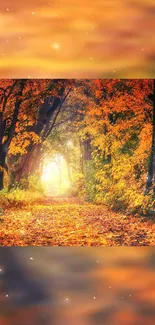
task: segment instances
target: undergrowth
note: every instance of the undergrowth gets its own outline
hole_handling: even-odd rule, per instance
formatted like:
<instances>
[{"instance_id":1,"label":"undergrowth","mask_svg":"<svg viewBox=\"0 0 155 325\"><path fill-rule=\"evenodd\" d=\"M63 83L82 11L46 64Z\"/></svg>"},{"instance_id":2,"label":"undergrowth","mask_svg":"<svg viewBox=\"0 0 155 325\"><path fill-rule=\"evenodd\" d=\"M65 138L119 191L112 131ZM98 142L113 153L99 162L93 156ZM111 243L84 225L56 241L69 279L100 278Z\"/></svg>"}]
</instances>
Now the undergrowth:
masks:
<instances>
[{"instance_id":1,"label":"undergrowth","mask_svg":"<svg viewBox=\"0 0 155 325\"><path fill-rule=\"evenodd\" d=\"M43 193L41 193L37 191L27 190L16 189L9 192L6 190L4 190L0 191L0 208L5 209L10 208L14 208L14 207L19 208L26 207L24 206L35 204L33 203L38 203L42 200L44 196Z\"/></svg>"}]
</instances>

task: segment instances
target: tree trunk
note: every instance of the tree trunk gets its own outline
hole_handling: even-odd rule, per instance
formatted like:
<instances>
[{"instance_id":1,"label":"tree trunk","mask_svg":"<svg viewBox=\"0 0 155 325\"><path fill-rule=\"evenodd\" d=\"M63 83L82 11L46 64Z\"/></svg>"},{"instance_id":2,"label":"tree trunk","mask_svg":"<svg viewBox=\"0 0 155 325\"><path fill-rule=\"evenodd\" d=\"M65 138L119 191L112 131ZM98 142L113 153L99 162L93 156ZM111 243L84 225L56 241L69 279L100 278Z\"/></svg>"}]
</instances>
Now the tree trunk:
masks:
<instances>
[{"instance_id":1,"label":"tree trunk","mask_svg":"<svg viewBox=\"0 0 155 325\"><path fill-rule=\"evenodd\" d=\"M9 190L20 185L26 189L29 186L28 181L29 176L35 174L41 174L42 149L42 145L40 144L38 145L37 145L29 152L25 155L20 157L15 157L11 156L9 159L9 166L11 166L9 186ZM14 164L15 168L13 169L12 167Z\"/></svg>"},{"instance_id":2,"label":"tree trunk","mask_svg":"<svg viewBox=\"0 0 155 325\"><path fill-rule=\"evenodd\" d=\"M4 187L4 170L2 169L0 169L0 189L1 191ZM1 167L0 166L0 168L1 168Z\"/></svg>"},{"instance_id":3,"label":"tree trunk","mask_svg":"<svg viewBox=\"0 0 155 325\"><path fill-rule=\"evenodd\" d=\"M153 194L155 194L155 79L154 81L154 86L153 101L153 136L152 143L153 141L152 148L152 166L153 164L152 168L153 172L152 179L153 190Z\"/></svg>"},{"instance_id":4,"label":"tree trunk","mask_svg":"<svg viewBox=\"0 0 155 325\"><path fill-rule=\"evenodd\" d=\"M84 152L83 141L81 140L79 140L80 146L80 171L83 175L84 173Z\"/></svg>"},{"instance_id":5,"label":"tree trunk","mask_svg":"<svg viewBox=\"0 0 155 325\"><path fill-rule=\"evenodd\" d=\"M90 161L91 159L91 142L89 137L88 139L84 140L84 157L85 161Z\"/></svg>"},{"instance_id":6,"label":"tree trunk","mask_svg":"<svg viewBox=\"0 0 155 325\"><path fill-rule=\"evenodd\" d=\"M6 167L6 154L5 147L2 145L0 145L0 189L1 191L4 187L4 170Z\"/></svg>"},{"instance_id":7,"label":"tree trunk","mask_svg":"<svg viewBox=\"0 0 155 325\"><path fill-rule=\"evenodd\" d=\"M72 179L71 174L70 165L68 161L67 163L68 171L68 175L70 183L72 184Z\"/></svg>"},{"instance_id":8,"label":"tree trunk","mask_svg":"<svg viewBox=\"0 0 155 325\"><path fill-rule=\"evenodd\" d=\"M26 163L23 169L22 178L28 178L29 176L38 173L36 174L40 174L41 169L42 151L42 145L40 144L38 145L36 145L32 151L28 154L28 158Z\"/></svg>"},{"instance_id":9,"label":"tree trunk","mask_svg":"<svg viewBox=\"0 0 155 325\"><path fill-rule=\"evenodd\" d=\"M154 79L154 84L153 95L149 96L149 97L153 102L153 116L152 121L153 126L152 139L152 143L150 159L148 171L148 175L147 178L145 194L151 193L150 192L152 189L153 193L154 196L155 192L155 81Z\"/></svg>"}]
</instances>

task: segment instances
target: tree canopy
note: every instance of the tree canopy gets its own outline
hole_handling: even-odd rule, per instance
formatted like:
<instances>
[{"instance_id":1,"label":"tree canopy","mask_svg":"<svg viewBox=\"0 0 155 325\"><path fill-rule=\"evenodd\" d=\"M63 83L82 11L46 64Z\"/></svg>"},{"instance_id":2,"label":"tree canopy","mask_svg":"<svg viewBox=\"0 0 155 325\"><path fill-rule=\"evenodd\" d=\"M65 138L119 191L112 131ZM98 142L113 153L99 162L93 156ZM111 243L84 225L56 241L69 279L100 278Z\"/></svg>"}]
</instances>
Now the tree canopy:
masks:
<instances>
[{"instance_id":1,"label":"tree canopy","mask_svg":"<svg viewBox=\"0 0 155 325\"><path fill-rule=\"evenodd\" d=\"M153 80L145 79L124 80L114 79L71 80L57 79L49 80L14 79L10 80L0 80L0 189L4 188L4 178L7 170L8 187L21 186L26 179L26 186L29 187L29 176L35 174L40 177L44 158L47 154L51 156L56 153L60 153L65 158L69 168L70 176L74 185L74 192L85 197L86 199L107 204L117 209L125 208L138 209L146 203L152 206L155 184L155 86Z\"/></svg>"}]
</instances>

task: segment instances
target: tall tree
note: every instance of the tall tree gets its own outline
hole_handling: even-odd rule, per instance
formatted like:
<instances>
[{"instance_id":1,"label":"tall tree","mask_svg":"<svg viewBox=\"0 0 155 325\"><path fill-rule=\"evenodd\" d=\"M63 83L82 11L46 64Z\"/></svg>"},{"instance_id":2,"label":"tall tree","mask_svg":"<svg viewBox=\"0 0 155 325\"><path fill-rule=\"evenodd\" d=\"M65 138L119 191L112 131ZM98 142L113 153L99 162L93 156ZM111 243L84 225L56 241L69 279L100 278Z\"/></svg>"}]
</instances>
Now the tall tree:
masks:
<instances>
[{"instance_id":1,"label":"tall tree","mask_svg":"<svg viewBox=\"0 0 155 325\"><path fill-rule=\"evenodd\" d=\"M1 90L1 95L0 99L1 103L0 118L0 190L3 189L4 185L4 170L7 169L6 160L7 154L12 140L15 132L17 120L18 120L18 116L22 100L22 96L23 92L26 82L26 80L15 80L8 84L5 89L1 87L0 92ZM13 112L7 114L8 106L8 101L10 101L10 106L14 105L13 106ZM12 107L9 107L11 112ZM15 96L13 95L15 92Z\"/></svg>"},{"instance_id":2,"label":"tall tree","mask_svg":"<svg viewBox=\"0 0 155 325\"><path fill-rule=\"evenodd\" d=\"M152 141L151 152L149 165L148 172L147 180L146 185L146 194L147 194L152 190L153 190L153 194L155 194L155 80L154 78L153 85L153 93L148 96L152 103L152 137Z\"/></svg>"},{"instance_id":3,"label":"tall tree","mask_svg":"<svg viewBox=\"0 0 155 325\"><path fill-rule=\"evenodd\" d=\"M122 207L122 200L132 205L134 196L142 193L142 199L145 185L147 169L147 162L149 155L151 146L152 120L152 107L148 98L153 86L152 80L93 80L92 89L95 98L94 105L88 105L86 111L82 129L82 133L87 137L87 133L91 134L91 143L93 151L92 154L95 167L94 171L97 182L98 199L100 198L102 202L107 199L111 205L115 202ZM136 204L140 202L139 195Z\"/></svg>"},{"instance_id":4,"label":"tall tree","mask_svg":"<svg viewBox=\"0 0 155 325\"><path fill-rule=\"evenodd\" d=\"M11 156L11 170L17 165L21 165L21 157L23 157L24 162L24 166L26 166L26 162L28 156L32 156L30 153L39 146L39 143L47 137L59 111L65 98L68 87L68 85L72 81L54 79L54 80L45 79L43 80L28 80L0 80L0 167L0 189L3 189L4 183L4 169L7 169L7 158ZM18 174L15 169L15 174Z\"/></svg>"},{"instance_id":5,"label":"tall tree","mask_svg":"<svg viewBox=\"0 0 155 325\"><path fill-rule=\"evenodd\" d=\"M28 186L28 177L29 175L40 171L43 144L46 140L51 132L62 109L63 105L71 90L71 81L61 80L51 80L42 96L42 103L38 107L36 111L35 120L34 124L30 127L27 128L28 133L32 132L38 137L38 141L35 143L31 141L27 147L26 151L23 155L19 154L15 156L11 155L9 161L9 165L14 165L14 168L11 168L10 179L10 183L9 188L11 188L15 183L18 184L20 183L21 179L25 178L25 185ZM33 94L30 95L33 96Z\"/></svg>"}]
</instances>

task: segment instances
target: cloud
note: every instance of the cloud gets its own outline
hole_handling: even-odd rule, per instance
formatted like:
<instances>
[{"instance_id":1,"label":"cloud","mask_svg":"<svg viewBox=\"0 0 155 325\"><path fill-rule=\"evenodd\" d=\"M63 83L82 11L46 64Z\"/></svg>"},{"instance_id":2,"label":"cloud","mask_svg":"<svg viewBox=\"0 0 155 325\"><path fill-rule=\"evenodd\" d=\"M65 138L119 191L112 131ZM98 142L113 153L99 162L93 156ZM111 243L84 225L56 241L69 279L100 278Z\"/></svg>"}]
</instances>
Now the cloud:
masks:
<instances>
[{"instance_id":1,"label":"cloud","mask_svg":"<svg viewBox=\"0 0 155 325\"><path fill-rule=\"evenodd\" d=\"M38 77L52 76L71 77L103 77L108 75L111 77L134 77L136 72L136 77L151 77L155 68L154 60L155 50L155 37L154 33L155 25L155 21L152 13L155 9L154 1L141 1L137 0L133 1L123 1L125 0L112 1L74 0L49 1L39 0L27 0L24 6L22 2L15 0L9 0L0 4L0 39L1 43L0 56L0 77L17 77L31 75L36 78L38 72ZM52 44L59 44L59 49L56 50Z\"/></svg>"}]
</instances>

